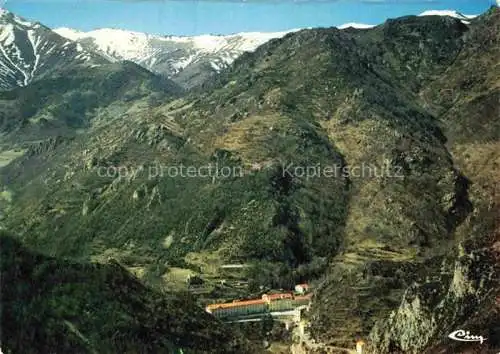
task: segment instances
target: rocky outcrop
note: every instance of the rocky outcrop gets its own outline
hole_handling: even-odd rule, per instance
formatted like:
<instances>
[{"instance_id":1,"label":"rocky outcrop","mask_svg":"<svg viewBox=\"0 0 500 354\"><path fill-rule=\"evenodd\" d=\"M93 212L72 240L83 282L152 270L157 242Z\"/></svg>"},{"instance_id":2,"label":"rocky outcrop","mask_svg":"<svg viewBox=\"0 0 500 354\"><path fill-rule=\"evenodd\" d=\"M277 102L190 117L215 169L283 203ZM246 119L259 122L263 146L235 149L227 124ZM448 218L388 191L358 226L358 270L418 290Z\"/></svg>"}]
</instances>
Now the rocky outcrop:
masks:
<instances>
[{"instance_id":1,"label":"rocky outcrop","mask_svg":"<svg viewBox=\"0 0 500 354\"><path fill-rule=\"evenodd\" d=\"M29 157L38 155L49 152L54 150L61 144L69 140L69 139L61 136L52 137L35 143L30 144L27 149L26 154Z\"/></svg>"},{"instance_id":2,"label":"rocky outcrop","mask_svg":"<svg viewBox=\"0 0 500 354\"><path fill-rule=\"evenodd\" d=\"M416 283L406 290L401 303L397 310L393 311L387 320L377 323L371 332L370 336L373 353L422 353L436 342L440 342L447 338L448 334L459 329L470 329L460 327L466 321L485 304L487 304L495 289L499 289L499 254L495 247L490 247L472 251L458 258L449 272L444 271L434 279L421 283ZM484 347L495 344L485 342Z\"/></svg>"},{"instance_id":3,"label":"rocky outcrop","mask_svg":"<svg viewBox=\"0 0 500 354\"><path fill-rule=\"evenodd\" d=\"M184 140L182 137L182 131L180 127L171 121L166 121L162 124L153 124L141 127L132 132L132 136L136 141L157 147L161 150L165 150L167 151L180 146L184 145Z\"/></svg>"}]
</instances>

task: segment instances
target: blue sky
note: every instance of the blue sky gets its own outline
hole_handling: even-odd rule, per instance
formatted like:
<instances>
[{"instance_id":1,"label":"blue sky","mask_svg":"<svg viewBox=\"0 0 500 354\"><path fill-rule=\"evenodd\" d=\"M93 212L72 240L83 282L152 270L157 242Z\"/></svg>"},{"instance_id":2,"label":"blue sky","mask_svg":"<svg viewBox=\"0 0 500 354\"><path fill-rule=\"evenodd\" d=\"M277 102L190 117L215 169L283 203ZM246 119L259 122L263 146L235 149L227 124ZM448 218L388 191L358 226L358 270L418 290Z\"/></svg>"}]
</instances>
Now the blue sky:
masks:
<instances>
[{"instance_id":1,"label":"blue sky","mask_svg":"<svg viewBox=\"0 0 500 354\"><path fill-rule=\"evenodd\" d=\"M215 34L225 34L248 31L276 31L307 27L328 27L350 22L377 24L388 18L420 13L430 9L454 9L466 14L478 14L483 12L496 2L492 0L323 0L226 0L202 0L196 1L186 0L10 0L0 0L7 9L23 17L40 22L51 27L69 27L85 31L99 28L110 27L158 34L193 35L210 33Z\"/></svg>"}]
</instances>

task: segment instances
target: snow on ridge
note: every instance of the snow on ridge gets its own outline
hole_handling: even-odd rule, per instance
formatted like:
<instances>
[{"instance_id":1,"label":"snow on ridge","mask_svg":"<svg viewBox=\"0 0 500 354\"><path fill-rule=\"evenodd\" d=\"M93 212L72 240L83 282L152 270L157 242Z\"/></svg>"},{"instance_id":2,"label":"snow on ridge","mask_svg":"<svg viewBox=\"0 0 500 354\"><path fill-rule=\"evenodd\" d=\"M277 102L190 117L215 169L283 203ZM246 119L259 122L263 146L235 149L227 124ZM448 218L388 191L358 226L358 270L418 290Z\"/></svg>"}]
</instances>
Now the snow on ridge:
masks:
<instances>
[{"instance_id":1,"label":"snow on ridge","mask_svg":"<svg viewBox=\"0 0 500 354\"><path fill-rule=\"evenodd\" d=\"M53 29L53 31L62 37L75 41L85 36L85 32L80 32L80 31L65 27L63 27L59 28Z\"/></svg>"},{"instance_id":2,"label":"snow on ridge","mask_svg":"<svg viewBox=\"0 0 500 354\"><path fill-rule=\"evenodd\" d=\"M428 10L419 14L418 16L447 16L463 20L473 19L479 15L466 15L454 10Z\"/></svg>"},{"instance_id":3,"label":"snow on ridge","mask_svg":"<svg viewBox=\"0 0 500 354\"><path fill-rule=\"evenodd\" d=\"M103 52L109 55L118 56L122 59L129 60L137 60L153 55L153 50L149 42L154 36L143 33L108 28L98 29L87 32L83 32L67 28L58 28L53 31L61 36L71 40L76 41L89 38L93 40L96 46Z\"/></svg>"},{"instance_id":4,"label":"snow on ridge","mask_svg":"<svg viewBox=\"0 0 500 354\"><path fill-rule=\"evenodd\" d=\"M118 36L131 40L139 38L143 39L160 38L162 37L145 33L119 29L111 28L100 28L89 31L82 31L66 27L61 27L53 29L53 31L64 37L75 41L80 39L87 38L92 38L96 39L98 37L104 39L108 41L116 40Z\"/></svg>"},{"instance_id":5,"label":"snow on ridge","mask_svg":"<svg viewBox=\"0 0 500 354\"><path fill-rule=\"evenodd\" d=\"M7 15L10 13L9 11L1 7L0 8L0 17Z\"/></svg>"},{"instance_id":6,"label":"snow on ridge","mask_svg":"<svg viewBox=\"0 0 500 354\"><path fill-rule=\"evenodd\" d=\"M372 25L360 23L351 22L336 27L339 29L353 28L357 29L367 29L375 27L377 25Z\"/></svg>"},{"instance_id":7,"label":"snow on ridge","mask_svg":"<svg viewBox=\"0 0 500 354\"><path fill-rule=\"evenodd\" d=\"M247 38L274 38L277 36L283 36L289 33L299 31L303 28L298 28L289 30L277 32L260 32L256 31L252 32L241 32L229 34L207 34L187 36L178 36L172 35L158 36L159 38L163 38L174 41L184 42L191 41L197 37L224 38L236 38L240 37Z\"/></svg>"},{"instance_id":8,"label":"snow on ridge","mask_svg":"<svg viewBox=\"0 0 500 354\"><path fill-rule=\"evenodd\" d=\"M191 55L181 60L178 60L172 64L172 66L176 72L177 72L183 69L193 62L195 59L195 55Z\"/></svg>"},{"instance_id":9,"label":"snow on ridge","mask_svg":"<svg viewBox=\"0 0 500 354\"><path fill-rule=\"evenodd\" d=\"M0 7L0 18L1 18L5 17L8 21L10 18L12 19L19 25L26 27L38 27L38 24L34 22L29 21L14 14L4 8Z\"/></svg>"},{"instance_id":10,"label":"snow on ridge","mask_svg":"<svg viewBox=\"0 0 500 354\"><path fill-rule=\"evenodd\" d=\"M479 15L469 15L463 14L455 10L428 10L423 12L418 15L419 17L426 16L447 16L462 20L462 22L468 24L467 20L473 19ZM363 24L363 23L350 22L336 27L339 29L344 29L352 27L358 29L367 29L375 27L376 25Z\"/></svg>"},{"instance_id":11,"label":"snow on ridge","mask_svg":"<svg viewBox=\"0 0 500 354\"><path fill-rule=\"evenodd\" d=\"M244 52L249 52L253 51L263 44L275 38L281 38L290 33L302 30L302 28L278 32L242 32L225 35L217 34L207 34L187 36L165 35L151 34L112 28L101 28L86 32L63 27L54 29L56 33L70 40L80 42L85 47L90 43L92 49L97 49L102 55L110 60L129 60L155 72L157 67L160 71L165 69L165 63L176 73L194 63L208 59L213 68L231 64L235 59ZM434 15L455 17L467 24L467 20L476 17L472 15L465 15L453 10L427 10L418 16L427 16ZM340 29L352 28L359 29L367 29L375 27L376 25L352 22L336 26Z\"/></svg>"},{"instance_id":12,"label":"snow on ridge","mask_svg":"<svg viewBox=\"0 0 500 354\"><path fill-rule=\"evenodd\" d=\"M239 47L240 50L245 51L250 51L254 50L259 46L273 39L281 38L290 33L296 32L302 29L292 29L292 30L277 32L244 32L234 35L227 37L232 38L240 38L244 40Z\"/></svg>"},{"instance_id":13,"label":"snow on ridge","mask_svg":"<svg viewBox=\"0 0 500 354\"><path fill-rule=\"evenodd\" d=\"M14 27L11 23L6 25L0 25L0 28L2 28L2 30L0 33L0 42L3 42L3 45L8 46L12 44L15 40Z\"/></svg>"},{"instance_id":14,"label":"snow on ridge","mask_svg":"<svg viewBox=\"0 0 500 354\"><path fill-rule=\"evenodd\" d=\"M116 52L127 58L136 57L146 54L149 50L149 42L153 40L161 42L169 42L186 44L190 44L195 48L206 53L214 53L224 49L228 45L230 41L240 40L241 50L252 50L271 39L282 37L291 32L297 31L300 29L278 32L244 32L227 35L213 35L209 34L190 36L175 36L171 35L163 36L125 30L108 28L103 28L85 32L62 27L54 29L55 32L64 37L74 41L89 38L93 39L98 47L102 50Z\"/></svg>"},{"instance_id":15,"label":"snow on ridge","mask_svg":"<svg viewBox=\"0 0 500 354\"><path fill-rule=\"evenodd\" d=\"M39 66L40 60L39 46L41 42L41 39L36 37L36 33L32 30L29 30L27 33L28 39L30 42L33 50L33 54L35 58L35 62L34 63L31 71L29 75L29 79L28 81L33 79L37 70Z\"/></svg>"},{"instance_id":16,"label":"snow on ridge","mask_svg":"<svg viewBox=\"0 0 500 354\"><path fill-rule=\"evenodd\" d=\"M254 50L259 46L274 38L279 38L298 29L279 32L244 32L227 35L214 35L210 34L190 36L164 36L124 30L109 28L103 28L85 32L62 27L54 29L56 33L70 40L79 42L90 41L107 57L122 60L130 60L153 71L157 61L168 56L170 52L181 50L182 56L172 60L168 60L169 64L175 73L207 56L217 56L211 60L217 60L219 64L211 64L213 68L221 69L221 65L228 65L237 57L244 52Z\"/></svg>"},{"instance_id":17,"label":"snow on ridge","mask_svg":"<svg viewBox=\"0 0 500 354\"><path fill-rule=\"evenodd\" d=\"M23 26L32 27L36 24L35 23L28 21L19 17L15 15L14 16L14 20L19 24Z\"/></svg>"}]
</instances>

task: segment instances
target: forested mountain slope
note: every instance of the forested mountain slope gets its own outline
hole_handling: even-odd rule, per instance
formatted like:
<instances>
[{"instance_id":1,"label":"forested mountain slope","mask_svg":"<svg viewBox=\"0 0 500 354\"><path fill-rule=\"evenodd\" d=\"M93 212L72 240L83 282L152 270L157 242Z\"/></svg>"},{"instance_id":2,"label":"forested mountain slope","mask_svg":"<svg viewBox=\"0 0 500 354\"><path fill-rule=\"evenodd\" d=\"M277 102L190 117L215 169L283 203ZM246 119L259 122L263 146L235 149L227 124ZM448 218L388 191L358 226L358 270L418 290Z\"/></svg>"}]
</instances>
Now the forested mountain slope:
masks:
<instances>
[{"instance_id":1,"label":"forested mountain slope","mask_svg":"<svg viewBox=\"0 0 500 354\"><path fill-rule=\"evenodd\" d=\"M319 343L351 347L358 336L379 352L420 353L442 343L446 335L468 320L489 323L488 328L477 325L482 332L499 325L481 309L483 305L496 311L494 298L498 287L498 195L497 178L499 174L498 123L500 11L495 7L466 24L459 19L438 16L408 17L391 20L370 30L325 28L298 31L260 46L255 52L245 54L203 86L203 90L157 100L154 95L135 95L127 103L64 143L23 155L0 170L3 184L3 226L15 232L24 243L45 253L85 260L103 260L110 255L130 269L141 269L147 280L162 287L163 273L173 268L193 269L192 258L210 255L221 262L250 264L250 287L289 288L299 281L311 281L315 287L312 309L308 314L309 330ZM492 339L484 345L497 348L499 344ZM111 99L107 107L117 104Z\"/></svg>"}]
</instances>

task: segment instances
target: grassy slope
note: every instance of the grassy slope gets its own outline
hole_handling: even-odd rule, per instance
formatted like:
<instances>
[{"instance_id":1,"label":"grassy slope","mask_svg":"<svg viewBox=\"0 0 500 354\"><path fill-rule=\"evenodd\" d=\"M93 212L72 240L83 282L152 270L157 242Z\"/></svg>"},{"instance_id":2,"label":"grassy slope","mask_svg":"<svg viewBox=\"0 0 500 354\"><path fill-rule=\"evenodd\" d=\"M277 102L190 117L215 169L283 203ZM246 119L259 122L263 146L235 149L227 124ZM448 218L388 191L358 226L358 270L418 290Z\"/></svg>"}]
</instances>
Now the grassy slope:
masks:
<instances>
[{"instance_id":1,"label":"grassy slope","mask_svg":"<svg viewBox=\"0 0 500 354\"><path fill-rule=\"evenodd\" d=\"M9 146L16 145L24 146L32 142L59 135L66 136L72 136L77 132L90 126L97 110L106 108L110 103L125 105L130 101L155 94L157 99L166 99L183 91L177 85L166 79L159 78L142 68L132 63L104 63L94 67L83 67L75 66L58 71L34 82L26 88L18 88L11 91L0 92L0 129L3 134L0 144Z\"/></svg>"}]
</instances>

